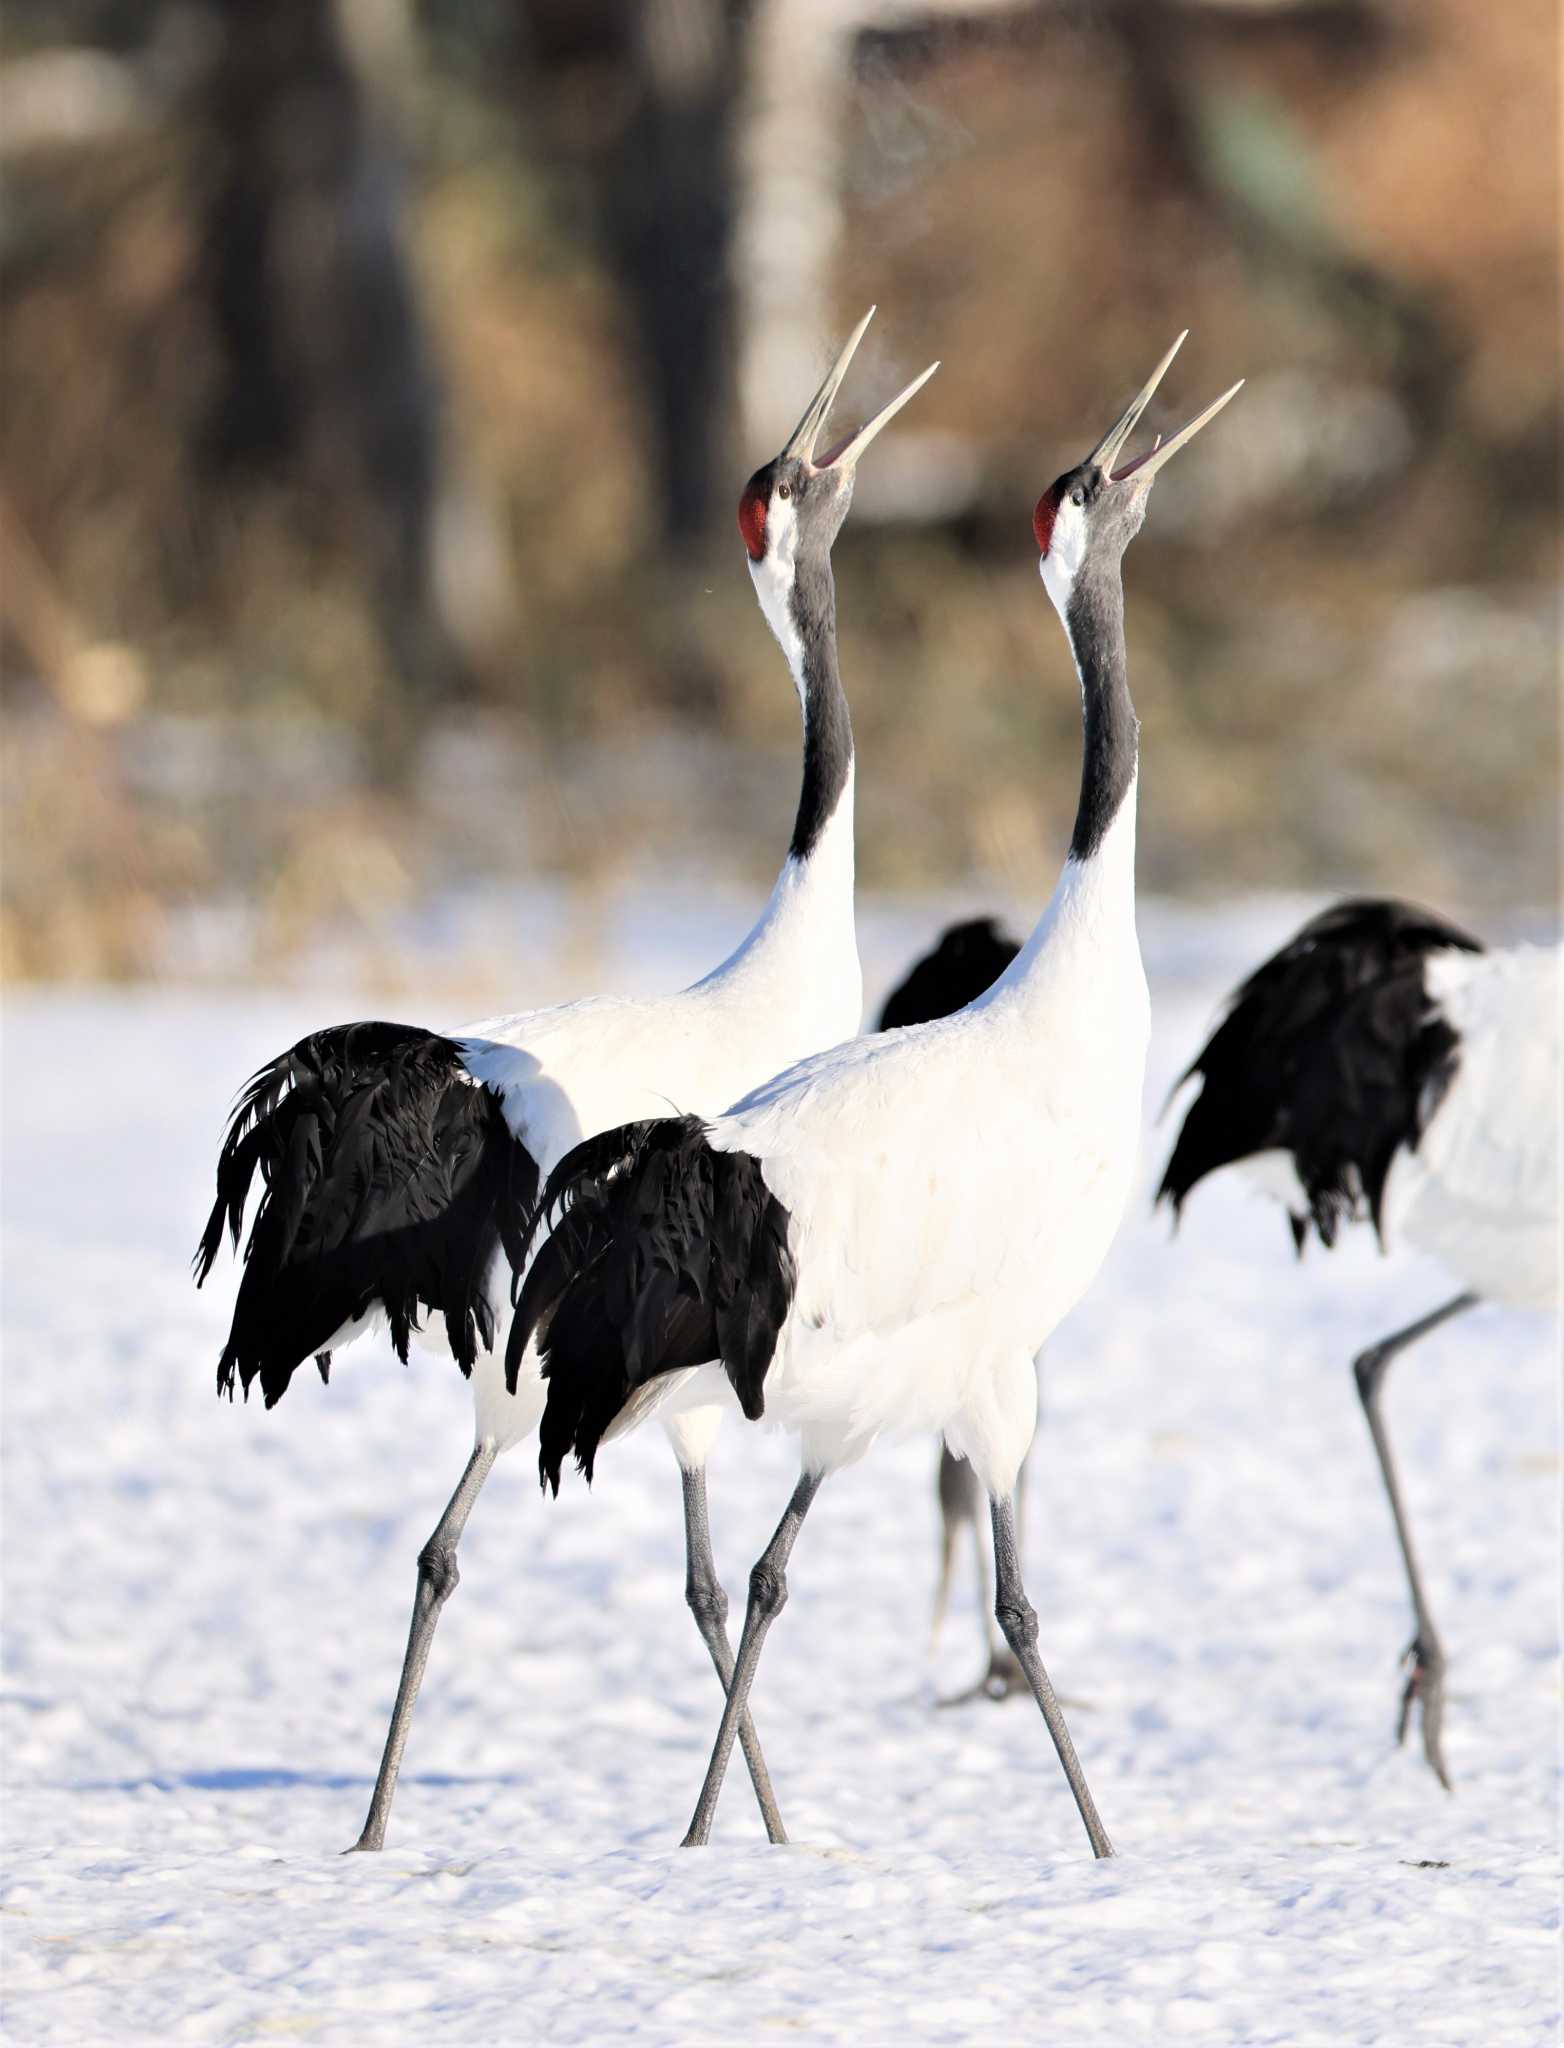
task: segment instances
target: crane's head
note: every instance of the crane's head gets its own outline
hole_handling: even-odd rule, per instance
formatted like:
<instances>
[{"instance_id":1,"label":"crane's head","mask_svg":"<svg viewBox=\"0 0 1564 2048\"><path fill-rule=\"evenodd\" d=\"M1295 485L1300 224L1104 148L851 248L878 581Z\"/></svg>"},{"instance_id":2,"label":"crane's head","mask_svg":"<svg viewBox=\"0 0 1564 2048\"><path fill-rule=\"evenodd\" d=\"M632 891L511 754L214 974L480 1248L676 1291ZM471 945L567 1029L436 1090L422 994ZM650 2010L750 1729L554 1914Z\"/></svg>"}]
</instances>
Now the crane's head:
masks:
<instances>
[{"instance_id":1,"label":"crane's head","mask_svg":"<svg viewBox=\"0 0 1564 2048\"><path fill-rule=\"evenodd\" d=\"M739 503L738 521L753 575L791 584L800 555L827 555L849 509L858 461L870 443L940 366L933 363L861 427L818 455L815 450L833 402L875 309L871 307L853 332L781 452L750 479Z\"/></svg>"},{"instance_id":2,"label":"crane's head","mask_svg":"<svg viewBox=\"0 0 1564 2048\"><path fill-rule=\"evenodd\" d=\"M1058 478L1036 503L1033 521L1042 578L1057 609L1063 617L1078 575L1089 562L1115 571L1126 547L1141 525L1152 481L1162 466L1218 413L1241 387L1242 379L1166 440L1159 435L1148 452L1124 464L1119 461L1130 436L1187 335L1187 330L1178 337L1139 394L1085 460Z\"/></svg>"}]
</instances>

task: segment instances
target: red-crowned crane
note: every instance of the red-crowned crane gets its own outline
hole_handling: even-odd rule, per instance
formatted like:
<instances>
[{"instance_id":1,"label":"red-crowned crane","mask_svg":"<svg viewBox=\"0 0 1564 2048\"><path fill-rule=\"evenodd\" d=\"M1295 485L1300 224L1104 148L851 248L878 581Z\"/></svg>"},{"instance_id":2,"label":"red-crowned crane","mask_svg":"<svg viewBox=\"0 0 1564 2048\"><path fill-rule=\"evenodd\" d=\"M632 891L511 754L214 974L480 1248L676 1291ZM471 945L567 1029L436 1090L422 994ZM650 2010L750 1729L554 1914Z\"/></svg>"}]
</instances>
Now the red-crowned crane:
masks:
<instances>
[{"instance_id":1,"label":"red-crowned crane","mask_svg":"<svg viewBox=\"0 0 1564 2048\"><path fill-rule=\"evenodd\" d=\"M949 925L929 952L920 956L885 1000L878 1019L878 1030L886 1031L947 1016L976 1000L997 980L1020 951L1019 942L1000 930L991 916ZM1025 1674L995 1631L990 1606L986 1544L979 1524L986 1497L972 1467L942 1442L937 1475L937 1497L941 1520L940 1556L931 1633L936 1642L947 1612L957 1544L964 1534L972 1538L979 1591L978 1612L986 1661L986 1670L976 1684L942 1704L957 1705L979 1696L1001 1701L1026 1686ZM1023 1518L1026 1465L1023 1461L1013 1491L1019 1542Z\"/></svg>"},{"instance_id":2,"label":"red-crowned crane","mask_svg":"<svg viewBox=\"0 0 1564 2048\"><path fill-rule=\"evenodd\" d=\"M587 1142L551 1175L540 1214L561 1216L524 1281L506 1355L513 1370L540 1344L549 1391L540 1434L540 1471L556 1487L567 1454L589 1475L602 1440L659 1409L728 1398L800 1436L801 1477L773 1538L754 1569L733 1682L687 1842L704 1843L767 1631L786 1598L785 1565L824 1477L864 1454L882 1432L940 1433L970 1462L990 1497L1000 1625L1038 1700L1096 1856L1112 1853L1043 1664L1018 1562L1011 1489L1036 1425L1035 1353L1093 1280L1123 1215L1136 1159L1150 1010L1134 924L1137 725L1127 682L1121 567L1158 470L1233 395L1230 391L1146 456L1122 464L1125 447L1180 343L1089 456L1057 479L1034 510L1042 577L1073 651L1083 697L1083 773L1070 851L1054 894L1017 959L985 996L948 1018L855 1040L782 1072L706 1125L693 1116L640 1124Z\"/></svg>"},{"instance_id":3,"label":"red-crowned crane","mask_svg":"<svg viewBox=\"0 0 1564 2048\"><path fill-rule=\"evenodd\" d=\"M1442 1745L1446 1657L1429 1609L1379 1402L1391 1359L1423 1335L1484 1300L1520 1307L1545 1307L1559 1299L1560 959L1556 946L1484 951L1480 941L1437 914L1391 898L1343 901L1315 916L1233 993L1221 1023L1180 1080L1201 1079L1157 1191L1178 1214L1195 1184L1232 1162L1285 1204L1298 1253L1312 1231L1328 1249L1345 1221L1371 1220L1382 1247L1399 1241L1437 1258L1460 1284L1455 1297L1360 1353L1352 1368L1387 1492L1409 1587L1415 1625L1396 1733L1404 1741L1414 1703L1420 1708L1424 1756L1443 1786L1451 1785Z\"/></svg>"},{"instance_id":4,"label":"red-crowned crane","mask_svg":"<svg viewBox=\"0 0 1564 2048\"><path fill-rule=\"evenodd\" d=\"M314 1355L325 1379L333 1351L384 1319L402 1361L423 1320L472 1381L476 1444L456 1490L422 1552L405 1661L360 1850L381 1848L412 1712L440 1612L457 1582L456 1545L496 1458L537 1426L545 1394L535 1376L509 1386L495 1344L540 1181L584 1137L668 1107L712 1112L787 1062L851 1036L861 1021L861 977L854 930L853 735L838 668L831 548L849 509L857 463L870 443L937 368L932 365L858 431L817 456L823 425L874 308L848 340L782 452L749 480L737 516L757 597L787 660L803 712L803 782L788 854L761 917L740 947L700 982L677 994L641 999L594 998L480 1023L452 1038L407 1025L358 1023L314 1033L255 1075L235 1110L218 1165L217 1199L196 1257L198 1280L209 1272L227 1224L236 1247L255 1171L263 1181L228 1340L217 1369L220 1392L258 1380L268 1409L285 1394L294 1369ZM668 1420L683 1479L690 1605L725 1688L732 1672L724 1596L711 1558L703 1467L722 1412L711 1405ZM769 1836L786 1839L752 1729L743 1744Z\"/></svg>"}]
</instances>

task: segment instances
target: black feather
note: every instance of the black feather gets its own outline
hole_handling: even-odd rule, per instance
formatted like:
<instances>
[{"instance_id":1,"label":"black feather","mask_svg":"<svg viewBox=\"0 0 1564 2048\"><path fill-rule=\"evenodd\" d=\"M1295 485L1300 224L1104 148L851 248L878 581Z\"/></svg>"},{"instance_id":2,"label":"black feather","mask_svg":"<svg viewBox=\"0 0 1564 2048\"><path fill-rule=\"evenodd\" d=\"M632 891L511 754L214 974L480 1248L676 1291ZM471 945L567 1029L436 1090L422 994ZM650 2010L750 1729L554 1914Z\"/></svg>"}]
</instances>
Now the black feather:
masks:
<instances>
[{"instance_id":1,"label":"black feather","mask_svg":"<svg viewBox=\"0 0 1564 2048\"><path fill-rule=\"evenodd\" d=\"M987 917L948 927L932 951L918 960L884 1002L877 1028L882 1031L928 1021L952 1014L984 994L1017 956L1020 945L998 929L994 919Z\"/></svg>"},{"instance_id":2,"label":"black feather","mask_svg":"<svg viewBox=\"0 0 1564 2048\"><path fill-rule=\"evenodd\" d=\"M484 1279L498 1248L517 1267L538 1184L537 1165L506 1124L499 1095L472 1082L455 1043L416 1027L364 1022L314 1033L254 1075L236 1107L217 1165L217 1196L193 1264L199 1286L211 1270L226 1226L237 1248L256 1170L264 1186L248 1239L230 1334L218 1365L218 1389L232 1395L236 1376L246 1394L258 1375L267 1407L282 1397L297 1366L314 1354L323 1382L330 1373L329 1341L340 1328L378 1306L386 1313L397 1354L405 1364L410 1336L428 1312L442 1315L453 1354L465 1375L496 1333Z\"/></svg>"},{"instance_id":3,"label":"black feather","mask_svg":"<svg viewBox=\"0 0 1564 2048\"><path fill-rule=\"evenodd\" d=\"M507 1377L513 1389L521 1359L536 1334L549 1391L540 1433L540 1474L557 1491L564 1458L572 1452L589 1481L600 1440L638 1387L667 1372L710 1362L722 1363L747 1418L757 1419L764 1409L764 1380L796 1286L787 1212L765 1183L759 1161L747 1153L715 1151L699 1118L687 1117L630 1125L585 1142L566 1157L551 1175L533 1226L554 1215L559 1219L526 1273L507 1345Z\"/></svg>"},{"instance_id":4,"label":"black feather","mask_svg":"<svg viewBox=\"0 0 1564 2048\"><path fill-rule=\"evenodd\" d=\"M1334 1243L1341 1222L1366 1212L1380 1231L1385 1182L1397 1148L1415 1149L1458 1069L1459 1037L1429 998L1424 969L1429 953L1452 948L1481 952L1481 942L1437 915L1394 900L1354 898L1314 917L1235 991L1223 1020L1179 1083L1199 1074L1202 1090L1190 1107L1157 1192L1178 1214L1191 1188L1215 1169L1273 1147L1289 1151L1308 1202L1308 1215L1291 1217L1294 1240L1300 1251L1311 1225L1327 1247Z\"/></svg>"}]
</instances>

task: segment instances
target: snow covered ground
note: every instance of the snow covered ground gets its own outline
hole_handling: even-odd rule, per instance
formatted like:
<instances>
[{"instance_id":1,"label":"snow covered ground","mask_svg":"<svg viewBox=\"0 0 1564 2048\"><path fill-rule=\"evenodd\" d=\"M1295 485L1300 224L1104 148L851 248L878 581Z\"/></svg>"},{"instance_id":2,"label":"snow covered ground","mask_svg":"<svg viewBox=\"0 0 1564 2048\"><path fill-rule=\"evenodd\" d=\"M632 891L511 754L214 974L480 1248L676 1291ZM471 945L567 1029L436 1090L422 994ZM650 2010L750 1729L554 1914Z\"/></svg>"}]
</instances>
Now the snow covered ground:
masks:
<instances>
[{"instance_id":1,"label":"snow covered ground","mask_svg":"<svg viewBox=\"0 0 1564 2048\"><path fill-rule=\"evenodd\" d=\"M926 1636L936 1546L931 1444L890 1445L828 1487L801 1538L754 1705L795 1847L768 1850L737 1770L710 1850L680 1851L719 1700L683 1596L677 1483L660 1437L610 1446L596 1483L545 1504L525 1450L504 1463L475 1513L421 1703L386 1854L340 1857L361 1824L401 1653L416 1559L468 1451L469 1400L455 1373L366 1346L342 1354L329 1391L304 1372L274 1414L212 1396L233 1268L197 1297L187 1277L226 1101L247 1071L308 1025L365 1011L362 996L318 989L261 999L187 994L23 994L9 1002L4 1034L5 2038L13 2043L904 2042L1535 2043L1555 2040L1558 1997L1559 1435L1555 1332L1486 1308L1431 1339L1393 1369L1388 1405L1453 1671L1448 1730L1454 1797L1390 1739L1408 1622L1400 1568L1347 1362L1360 1345L1442 1298L1443 1276L1362 1242L1294 1264L1280 1214L1220 1181L1197 1194L1178 1240L1139 1203L1100 1282L1051 1347L1025 1550L1044 1649L1120 1857L1095 1867L1031 1703L936 1708L979 1664L971 1596L931 1659ZM1310 907L1275 902L1142 918L1157 1020L1147 1119L1230 983ZM711 1481L718 1559L736 1603L794 1476L785 1439L731 1433ZM934 926L907 910L870 917L865 951L874 996ZM620 985L657 985L712 958L712 931L690 928L626 962ZM1170 1139L1148 1127L1147 1188Z\"/></svg>"}]
</instances>

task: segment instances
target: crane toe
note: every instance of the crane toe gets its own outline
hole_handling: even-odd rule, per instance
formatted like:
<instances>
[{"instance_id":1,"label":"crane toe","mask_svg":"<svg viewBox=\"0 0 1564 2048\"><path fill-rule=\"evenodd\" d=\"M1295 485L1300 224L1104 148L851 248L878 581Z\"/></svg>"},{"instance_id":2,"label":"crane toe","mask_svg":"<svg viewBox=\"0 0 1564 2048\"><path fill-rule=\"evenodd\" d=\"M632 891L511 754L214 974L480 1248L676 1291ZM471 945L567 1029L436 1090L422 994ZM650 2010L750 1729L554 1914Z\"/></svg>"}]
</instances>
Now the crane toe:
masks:
<instances>
[{"instance_id":1,"label":"crane toe","mask_svg":"<svg viewBox=\"0 0 1564 2048\"><path fill-rule=\"evenodd\" d=\"M1402 1693L1396 1732L1397 1745L1405 1742L1414 1706L1418 1709L1425 1759L1446 1792L1454 1790L1442 1748L1442 1735L1446 1658L1438 1640L1415 1635L1402 1659L1411 1665Z\"/></svg>"}]
</instances>

